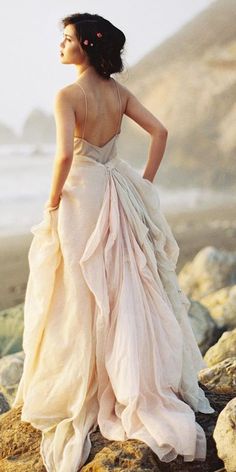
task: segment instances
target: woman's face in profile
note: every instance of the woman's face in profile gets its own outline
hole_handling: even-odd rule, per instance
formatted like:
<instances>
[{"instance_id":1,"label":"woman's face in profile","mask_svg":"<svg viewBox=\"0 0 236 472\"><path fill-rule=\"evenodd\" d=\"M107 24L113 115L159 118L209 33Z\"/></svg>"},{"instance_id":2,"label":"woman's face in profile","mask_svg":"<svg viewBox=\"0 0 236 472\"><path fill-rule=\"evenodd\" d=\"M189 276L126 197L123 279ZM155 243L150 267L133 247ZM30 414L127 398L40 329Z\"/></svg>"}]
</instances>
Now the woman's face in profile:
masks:
<instances>
[{"instance_id":1,"label":"woman's face in profile","mask_svg":"<svg viewBox=\"0 0 236 472\"><path fill-rule=\"evenodd\" d=\"M67 25L64 29L63 38L62 42L60 44L60 54L61 62L64 64L79 64L83 63L86 57L86 54L82 48L76 36L74 26L72 25Z\"/></svg>"}]
</instances>

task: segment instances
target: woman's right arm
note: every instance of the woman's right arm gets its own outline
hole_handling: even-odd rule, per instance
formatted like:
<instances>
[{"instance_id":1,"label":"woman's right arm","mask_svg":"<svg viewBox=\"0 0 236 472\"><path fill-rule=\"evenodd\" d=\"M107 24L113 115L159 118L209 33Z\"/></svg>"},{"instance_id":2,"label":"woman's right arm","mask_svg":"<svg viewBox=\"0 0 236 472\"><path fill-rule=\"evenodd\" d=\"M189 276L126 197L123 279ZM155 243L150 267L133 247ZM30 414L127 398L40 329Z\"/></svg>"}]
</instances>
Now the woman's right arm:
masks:
<instances>
[{"instance_id":1,"label":"woman's right arm","mask_svg":"<svg viewBox=\"0 0 236 472\"><path fill-rule=\"evenodd\" d=\"M127 116L133 120L151 135L151 140L148 157L144 172L143 177L144 178L152 182L159 167L165 150L168 135L168 131L165 127L134 95L126 88L122 86L125 91L127 96L126 103L126 107L124 112Z\"/></svg>"}]
</instances>

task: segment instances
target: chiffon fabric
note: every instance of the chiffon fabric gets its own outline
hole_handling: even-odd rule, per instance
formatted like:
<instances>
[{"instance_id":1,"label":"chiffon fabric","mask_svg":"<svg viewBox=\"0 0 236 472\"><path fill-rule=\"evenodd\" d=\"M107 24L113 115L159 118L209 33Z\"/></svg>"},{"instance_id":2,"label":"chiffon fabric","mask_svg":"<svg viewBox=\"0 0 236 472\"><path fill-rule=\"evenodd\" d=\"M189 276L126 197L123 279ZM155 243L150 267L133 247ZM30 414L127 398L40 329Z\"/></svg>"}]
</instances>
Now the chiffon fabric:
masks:
<instances>
[{"instance_id":1,"label":"chiffon fabric","mask_svg":"<svg viewBox=\"0 0 236 472\"><path fill-rule=\"evenodd\" d=\"M206 438L203 430L195 419L195 412L212 413L213 410L198 383L197 374L205 365L193 334L188 316L190 302L179 286L175 269L180 249L162 211L156 185L145 179L125 160L120 157L116 146L121 119L121 100L115 79L120 116L118 131L104 146L93 145L82 137L75 137L73 161L61 195L59 207L53 211L45 207L42 222L31 227L33 237L28 255L30 269L25 298L23 345L25 356L23 372L13 406L22 405L21 419L42 431L40 451L47 472L78 472L87 460L91 447L91 433L99 426L102 435L111 440L139 439L147 444L162 461L169 462L181 454L185 461L204 460L206 455Z\"/></svg>"}]
</instances>

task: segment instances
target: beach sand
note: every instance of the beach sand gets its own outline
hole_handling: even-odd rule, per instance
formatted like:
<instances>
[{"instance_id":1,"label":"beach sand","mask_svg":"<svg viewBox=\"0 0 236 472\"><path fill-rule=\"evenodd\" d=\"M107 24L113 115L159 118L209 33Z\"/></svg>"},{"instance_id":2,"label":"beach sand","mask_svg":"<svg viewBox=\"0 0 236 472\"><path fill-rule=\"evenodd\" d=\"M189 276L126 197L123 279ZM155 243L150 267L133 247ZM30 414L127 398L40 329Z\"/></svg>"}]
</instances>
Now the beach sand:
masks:
<instances>
[{"instance_id":1,"label":"beach sand","mask_svg":"<svg viewBox=\"0 0 236 472\"><path fill-rule=\"evenodd\" d=\"M167 220L171 227L174 235L180 248L180 253L176 272L178 273L186 262L194 257L198 251L206 246L213 246L219 249L225 250L236 251L236 211L235 204L220 207L187 211L176 214L164 212ZM25 293L29 270L28 261L28 251L33 235L30 233L25 235L16 235L0 237L0 276L1 280L0 289L0 309L4 309L18 304L24 301Z\"/></svg>"}]
</instances>

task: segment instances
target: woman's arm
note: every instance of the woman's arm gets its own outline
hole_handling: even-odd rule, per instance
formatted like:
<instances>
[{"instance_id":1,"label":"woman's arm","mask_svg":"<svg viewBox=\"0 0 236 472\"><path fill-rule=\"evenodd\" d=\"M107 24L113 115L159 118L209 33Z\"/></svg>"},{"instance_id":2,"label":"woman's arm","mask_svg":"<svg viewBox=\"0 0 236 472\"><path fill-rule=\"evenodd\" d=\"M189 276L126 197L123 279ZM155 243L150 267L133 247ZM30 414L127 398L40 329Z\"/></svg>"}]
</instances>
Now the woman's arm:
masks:
<instances>
[{"instance_id":1,"label":"woman's arm","mask_svg":"<svg viewBox=\"0 0 236 472\"><path fill-rule=\"evenodd\" d=\"M142 104L127 88L123 87L125 89L127 96L127 101L126 105L125 114L136 122L151 135L151 141L147 163L142 177L152 182L159 167L165 150L167 140L168 132L164 125L145 107Z\"/></svg>"},{"instance_id":2,"label":"woman's arm","mask_svg":"<svg viewBox=\"0 0 236 472\"><path fill-rule=\"evenodd\" d=\"M143 174L143 178L144 178L151 181L152 182L160 165L161 161L163 157L166 146L168 131L166 130L157 130L156 133L151 134L151 143L149 149L149 154L146 166Z\"/></svg>"},{"instance_id":3,"label":"woman's arm","mask_svg":"<svg viewBox=\"0 0 236 472\"><path fill-rule=\"evenodd\" d=\"M56 125L56 152L54 160L50 193L49 198L45 205L46 208L53 209L57 208L59 205L62 190L71 166L73 157L73 151L75 120L75 116L73 108L70 102L68 91L65 89L60 89L56 95L54 105L54 113Z\"/></svg>"}]
</instances>

